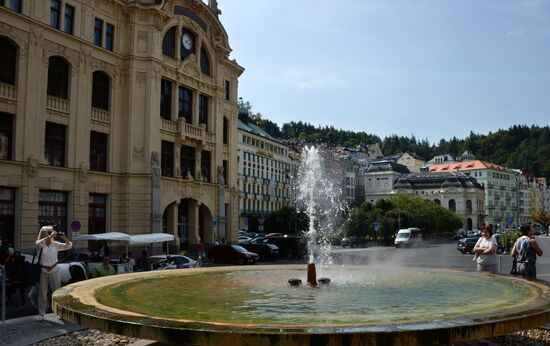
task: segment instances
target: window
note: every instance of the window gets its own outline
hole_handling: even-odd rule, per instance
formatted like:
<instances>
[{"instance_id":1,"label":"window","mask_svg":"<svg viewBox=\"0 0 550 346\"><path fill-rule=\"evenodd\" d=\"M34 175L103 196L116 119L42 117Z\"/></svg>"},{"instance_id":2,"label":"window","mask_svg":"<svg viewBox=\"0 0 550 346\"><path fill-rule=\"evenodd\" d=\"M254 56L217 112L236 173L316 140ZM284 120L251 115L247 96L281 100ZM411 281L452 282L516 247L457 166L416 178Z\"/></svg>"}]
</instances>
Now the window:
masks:
<instances>
[{"instance_id":1,"label":"window","mask_svg":"<svg viewBox=\"0 0 550 346\"><path fill-rule=\"evenodd\" d=\"M103 21L97 18L95 18L94 27L94 44L101 47L102 46L103 26Z\"/></svg>"},{"instance_id":2,"label":"window","mask_svg":"<svg viewBox=\"0 0 550 346\"><path fill-rule=\"evenodd\" d=\"M66 4L65 6L64 17L64 32L71 34L73 34L74 12L74 7L71 6Z\"/></svg>"},{"instance_id":3,"label":"window","mask_svg":"<svg viewBox=\"0 0 550 346\"><path fill-rule=\"evenodd\" d=\"M182 178L186 179L188 175L194 178L195 166L195 150L193 147L185 146L185 145L181 147L181 155L180 162Z\"/></svg>"},{"instance_id":4,"label":"window","mask_svg":"<svg viewBox=\"0 0 550 346\"><path fill-rule=\"evenodd\" d=\"M8 113L0 112L0 160L12 160L13 132L13 115Z\"/></svg>"},{"instance_id":5,"label":"window","mask_svg":"<svg viewBox=\"0 0 550 346\"><path fill-rule=\"evenodd\" d=\"M186 119L186 123L192 124L192 91L184 87L179 87L178 98L178 117L182 117Z\"/></svg>"},{"instance_id":6,"label":"window","mask_svg":"<svg viewBox=\"0 0 550 346\"><path fill-rule=\"evenodd\" d=\"M173 177L174 153L174 143L166 141L161 141L161 176Z\"/></svg>"},{"instance_id":7,"label":"window","mask_svg":"<svg viewBox=\"0 0 550 346\"><path fill-rule=\"evenodd\" d=\"M110 88L110 80L109 76L105 73L101 71L96 71L93 73L92 92L92 107L102 109L107 111L109 110Z\"/></svg>"},{"instance_id":8,"label":"window","mask_svg":"<svg viewBox=\"0 0 550 346\"><path fill-rule=\"evenodd\" d=\"M60 25L60 17L59 13L60 9L60 4L59 0L51 0L51 7L50 22L50 26L54 28L59 29Z\"/></svg>"},{"instance_id":9,"label":"window","mask_svg":"<svg viewBox=\"0 0 550 346\"><path fill-rule=\"evenodd\" d=\"M90 137L90 170L106 172L107 170L108 146L108 135L103 133L92 131Z\"/></svg>"},{"instance_id":10,"label":"window","mask_svg":"<svg viewBox=\"0 0 550 346\"><path fill-rule=\"evenodd\" d=\"M17 46L6 38L0 36L0 83L4 83L12 85L15 85L17 60Z\"/></svg>"},{"instance_id":11,"label":"window","mask_svg":"<svg viewBox=\"0 0 550 346\"><path fill-rule=\"evenodd\" d=\"M161 95L160 114L161 118L168 119L166 120L171 120L171 115L172 93L172 82L165 79L161 79Z\"/></svg>"},{"instance_id":12,"label":"window","mask_svg":"<svg viewBox=\"0 0 550 346\"><path fill-rule=\"evenodd\" d=\"M199 98L199 124L206 124L208 129L208 97L204 95L200 95Z\"/></svg>"},{"instance_id":13,"label":"window","mask_svg":"<svg viewBox=\"0 0 550 346\"><path fill-rule=\"evenodd\" d=\"M44 156L47 164L54 166L61 167L65 166L65 149L66 127L62 125L49 122L46 122L45 135L45 141Z\"/></svg>"},{"instance_id":14,"label":"window","mask_svg":"<svg viewBox=\"0 0 550 346\"><path fill-rule=\"evenodd\" d=\"M228 144L229 142L229 121L225 116L223 119L223 144Z\"/></svg>"},{"instance_id":15,"label":"window","mask_svg":"<svg viewBox=\"0 0 550 346\"><path fill-rule=\"evenodd\" d=\"M106 221L107 199L107 195L103 194L89 194L89 212L88 233L91 234L104 233L106 230Z\"/></svg>"},{"instance_id":16,"label":"window","mask_svg":"<svg viewBox=\"0 0 550 346\"><path fill-rule=\"evenodd\" d=\"M205 151L203 150L201 154L201 172L202 180L206 182L211 182L211 154L209 151Z\"/></svg>"},{"instance_id":17,"label":"window","mask_svg":"<svg viewBox=\"0 0 550 346\"><path fill-rule=\"evenodd\" d=\"M211 71L210 62L206 49L203 47L201 47L200 60L200 62L201 72L207 75L211 76Z\"/></svg>"},{"instance_id":18,"label":"window","mask_svg":"<svg viewBox=\"0 0 550 346\"><path fill-rule=\"evenodd\" d=\"M47 91L48 95L64 99L68 99L69 81L69 66L67 62L62 58L57 56L49 57L48 76L48 82Z\"/></svg>"},{"instance_id":19,"label":"window","mask_svg":"<svg viewBox=\"0 0 550 346\"><path fill-rule=\"evenodd\" d=\"M163 54L172 58L175 58L176 43L175 39L176 35L176 27L171 27L166 33L163 39L162 48L162 50Z\"/></svg>"},{"instance_id":20,"label":"window","mask_svg":"<svg viewBox=\"0 0 550 346\"><path fill-rule=\"evenodd\" d=\"M21 13L21 0L6 0L6 3L7 7L16 12Z\"/></svg>"},{"instance_id":21,"label":"window","mask_svg":"<svg viewBox=\"0 0 550 346\"><path fill-rule=\"evenodd\" d=\"M456 212L456 203L454 199L450 199L452 200L449 200L448 205L448 209L454 212Z\"/></svg>"},{"instance_id":22,"label":"window","mask_svg":"<svg viewBox=\"0 0 550 346\"><path fill-rule=\"evenodd\" d=\"M0 240L1 244L15 244L15 190L10 188L4 187L0 187Z\"/></svg>"},{"instance_id":23,"label":"window","mask_svg":"<svg viewBox=\"0 0 550 346\"><path fill-rule=\"evenodd\" d=\"M38 219L39 227L50 225L55 226L55 230L65 232L67 228L67 195L65 192L42 190L39 191L39 215Z\"/></svg>"},{"instance_id":24,"label":"window","mask_svg":"<svg viewBox=\"0 0 550 346\"><path fill-rule=\"evenodd\" d=\"M229 101L230 99L230 81L226 80L225 83L225 100Z\"/></svg>"},{"instance_id":25,"label":"window","mask_svg":"<svg viewBox=\"0 0 550 346\"><path fill-rule=\"evenodd\" d=\"M105 49L110 50L108 51L113 51L114 43L114 26L111 24L107 23L106 25L105 34Z\"/></svg>"},{"instance_id":26,"label":"window","mask_svg":"<svg viewBox=\"0 0 550 346\"><path fill-rule=\"evenodd\" d=\"M228 162L227 160L223 160L223 174L224 182L225 186L229 186L228 177L228 171L229 167L228 166Z\"/></svg>"}]
</instances>

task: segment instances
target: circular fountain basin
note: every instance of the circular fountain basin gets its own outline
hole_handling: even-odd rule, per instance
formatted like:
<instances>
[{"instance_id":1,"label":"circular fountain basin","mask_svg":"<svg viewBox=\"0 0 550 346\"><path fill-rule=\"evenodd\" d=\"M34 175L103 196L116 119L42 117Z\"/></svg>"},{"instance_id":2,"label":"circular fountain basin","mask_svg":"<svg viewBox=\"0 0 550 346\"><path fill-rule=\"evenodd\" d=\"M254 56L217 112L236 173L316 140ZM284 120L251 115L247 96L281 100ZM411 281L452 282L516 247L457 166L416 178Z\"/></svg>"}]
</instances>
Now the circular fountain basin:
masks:
<instances>
[{"instance_id":1,"label":"circular fountain basin","mask_svg":"<svg viewBox=\"0 0 550 346\"><path fill-rule=\"evenodd\" d=\"M467 339L476 339L501 335L542 325L550 321L550 288L545 282L529 281L513 277L458 271L408 268L403 271L377 269L370 266L351 266L319 269L320 275L331 279L330 285L293 287L288 284L288 278L300 278L305 282L306 273L304 265L276 266L225 267L162 271L119 275L79 282L56 291L53 296L53 308L60 318L92 328L140 338L194 345L331 345L356 344L419 345L449 343Z\"/></svg>"}]
</instances>

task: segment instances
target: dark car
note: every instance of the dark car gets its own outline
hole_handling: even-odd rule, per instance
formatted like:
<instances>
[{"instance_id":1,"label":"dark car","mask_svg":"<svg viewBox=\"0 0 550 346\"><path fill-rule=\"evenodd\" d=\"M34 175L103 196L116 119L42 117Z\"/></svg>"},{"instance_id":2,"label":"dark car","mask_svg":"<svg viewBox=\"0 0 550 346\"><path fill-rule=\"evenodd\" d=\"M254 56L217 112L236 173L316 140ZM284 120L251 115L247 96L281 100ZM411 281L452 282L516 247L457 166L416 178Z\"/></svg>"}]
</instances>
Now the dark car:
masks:
<instances>
[{"instance_id":1,"label":"dark car","mask_svg":"<svg viewBox=\"0 0 550 346\"><path fill-rule=\"evenodd\" d=\"M303 237L297 236L286 235L284 236L275 236L267 238L269 244L275 244L279 249L279 257L287 259L301 259L307 255L307 245L305 240Z\"/></svg>"},{"instance_id":2,"label":"dark car","mask_svg":"<svg viewBox=\"0 0 550 346\"><path fill-rule=\"evenodd\" d=\"M273 260L278 257L279 253L279 249L276 245L268 243L267 238L257 238L245 243L238 244L247 250L254 253L258 254L260 260L262 261Z\"/></svg>"},{"instance_id":3,"label":"dark car","mask_svg":"<svg viewBox=\"0 0 550 346\"><path fill-rule=\"evenodd\" d=\"M473 253L473 249L479 238L480 237L469 237L458 240L457 246L457 250L464 254L467 253Z\"/></svg>"},{"instance_id":4,"label":"dark car","mask_svg":"<svg viewBox=\"0 0 550 346\"><path fill-rule=\"evenodd\" d=\"M349 237L344 237L341 241L342 248L343 247L349 247L354 248L352 247L357 247L360 245L360 241L358 237L354 236L347 236Z\"/></svg>"},{"instance_id":5,"label":"dark car","mask_svg":"<svg viewBox=\"0 0 550 346\"><path fill-rule=\"evenodd\" d=\"M208 253L208 257L214 262L224 263L253 264L260 259L259 258L258 254L249 251L239 245L215 245L210 249Z\"/></svg>"}]
</instances>

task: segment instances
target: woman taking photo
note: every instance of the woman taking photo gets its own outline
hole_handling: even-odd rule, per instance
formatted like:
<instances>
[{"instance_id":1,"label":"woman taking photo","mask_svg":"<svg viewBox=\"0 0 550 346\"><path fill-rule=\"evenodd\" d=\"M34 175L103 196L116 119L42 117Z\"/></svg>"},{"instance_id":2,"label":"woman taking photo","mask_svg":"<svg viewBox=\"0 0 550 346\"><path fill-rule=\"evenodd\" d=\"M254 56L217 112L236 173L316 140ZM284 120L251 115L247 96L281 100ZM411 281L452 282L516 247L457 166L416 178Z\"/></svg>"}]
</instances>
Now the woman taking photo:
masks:
<instances>
[{"instance_id":1,"label":"woman taking photo","mask_svg":"<svg viewBox=\"0 0 550 346\"><path fill-rule=\"evenodd\" d=\"M64 233L54 231L53 226L43 226L39 231L36 243L36 250L40 259L41 271L38 294L38 300L39 320L43 320L46 311L48 290L50 288L52 292L60 288L60 280L59 271L57 266L58 262L58 252L68 250L72 248L72 243L69 241ZM53 240L58 235L64 243Z\"/></svg>"},{"instance_id":2,"label":"woman taking photo","mask_svg":"<svg viewBox=\"0 0 550 346\"><path fill-rule=\"evenodd\" d=\"M477 271L487 271L493 273L497 273L498 267L498 263L496 253L497 247L497 243L495 239L492 235L492 231L490 226L484 225L481 229L481 236L474 247L475 258L477 265Z\"/></svg>"}]
</instances>

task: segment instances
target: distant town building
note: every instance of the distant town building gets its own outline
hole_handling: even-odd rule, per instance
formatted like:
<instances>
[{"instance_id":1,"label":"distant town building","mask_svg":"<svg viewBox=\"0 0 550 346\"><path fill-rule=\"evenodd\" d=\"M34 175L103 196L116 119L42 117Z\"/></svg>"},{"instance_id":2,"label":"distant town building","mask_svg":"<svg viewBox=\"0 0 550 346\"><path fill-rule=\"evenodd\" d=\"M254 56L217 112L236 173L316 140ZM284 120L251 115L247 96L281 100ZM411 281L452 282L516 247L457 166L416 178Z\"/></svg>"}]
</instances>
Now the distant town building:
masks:
<instances>
[{"instance_id":1,"label":"distant town building","mask_svg":"<svg viewBox=\"0 0 550 346\"><path fill-rule=\"evenodd\" d=\"M397 163L391 160L382 160L373 162L370 164L364 175L365 183L365 202L374 203L381 199L389 199L393 194L393 186L396 180L402 176L410 173L406 166Z\"/></svg>"},{"instance_id":2,"label":"distant town building","mask_svg":"<svg viewBox=\"0 0 550 346\"><path fill-rule=\"evenodd\" d=\"M426 161L421 158L417 155L413 153L405 153L401 155L400 155L396 163L406 166L410 172L419 172L422 167L426 165Z\"/></svg>"},{"instance_id":3,"label":"distant town building","mask_svg":"<svg viewBox=\"0 0 550 346\"><path fill-rule=\"evenodd\" d=\"M518 193L520 181L516 173L512 170L503 166L479 160L459 162L453 162L445 164L438 164L430 166L430 172L454 172L458 171L476 179L485 188L485 203L484 208L486 212L485 222L500 228L515 227L523 221L520 216L521 212L519 201L520 196Z\"/></svg>"},{"instance_id":4,"label":"distant town building","mask_svg":"<svg viewBox=\"0 0 550 346\"><path fill-rule=\"evenodd\" d=\"M426 161L426 166L431 167L432 165L448 163L456 162L455 158L452 155L446 154L442 155L439 155L435 156L430 160L427 163Z\"/></svg>"},{"instance_id":5,"label":"distant town building","mask_svg":"<svg viewBox=\"0 0 550 346\"><path fill-rule=\"evenodd\" d=\"M291 204L293 199L292 183L296 176L294 172L296 168L289 154L289 147L278 141L258 126L238 120L237 160L238 164L238 184L240 193L239 204L239 228L249 230L249 224L254 217L259 223L258 231L263 231L263 223L271 213Z\"/></svg>"},{"instance_id":6,"label":"distant town building","mask_svg":"<svg viewBox=\"0 0 550 346\"><path fill-rule=\"evenodd\" d=\"M396 194L406 194L429 200L457 214L463 222L463 229L467 230L478 229L484 224L484 218L485 214L484 205L485 194L484 189L474 178L457 171L450 172L418 172L399 178L397 182L393 187Z\"/></svg>"}]
</instances>

